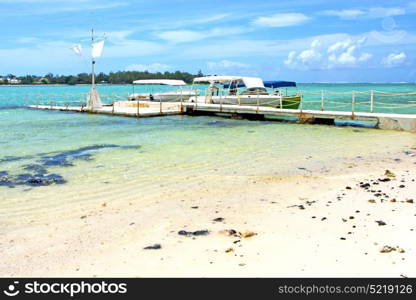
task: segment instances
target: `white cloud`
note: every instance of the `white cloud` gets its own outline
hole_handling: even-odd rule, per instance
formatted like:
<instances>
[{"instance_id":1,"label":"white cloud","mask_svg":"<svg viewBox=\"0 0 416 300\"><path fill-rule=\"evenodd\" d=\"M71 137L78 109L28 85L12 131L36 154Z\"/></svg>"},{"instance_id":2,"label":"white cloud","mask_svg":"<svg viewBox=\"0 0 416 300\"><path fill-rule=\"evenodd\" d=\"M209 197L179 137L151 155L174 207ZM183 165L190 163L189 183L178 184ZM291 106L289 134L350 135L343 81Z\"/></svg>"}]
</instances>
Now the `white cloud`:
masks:
<instances>
[{"instance_id":1,"label":"white cloud","mask_svg":"<svg viewBox=\"0 0 416 300\"><path fill-rule=\"evenodd\" d=\"M373 55L370 53L364 52L366 53L362 53L358 59L359 62L364 62L372 58Z\"/></svg>"},{"instance_id":2,"label":"white cloud","mask_svg":"<svg viewBox=\"0 0 416 300\"><path fill-rule=\"evenodd\" d=\"M387 67L393 67L401 65L404 63L407 57L407 55L403 52L397 54L393 53L392 53L382 59L382 64L386 66Z\"/></svg>"},{"instance_id":3,"label":"white cloud","mask_svg":"<svg viewBox=\"0 0 416 300\"><path fill-rule=\"evenodd\" d=\"M322 14L332 16L336 16L342 19L351 19L364 15L365 13L364 11L356 9L350 9L346 10L327 10L322 12Z\"/></svg>"},{"instance_id":4,"label":"white cloud","mask_svg":"<svg viewBox=\"0 0 416 300\"><path fill-rule=\"evenodd\" d=\"M1 12L0 16L4 16L8 17L13 16L20 16L43 15L50 14L67 13L80 11L101 10L114 8L126 5L124 2L112 2L108 0L103 0L98 3L92 0L81 0L77 1L65 0L59 0L55 1L51 0L19 0L15 1L7 0L0 0L0 3L3 2L7 4L18 4L19 8L17 10L15 6L4 7Z\"/></svg>"},{"instance_id":5,"label":"white cloud","mask_svg":"<svg viewBox=\"0 0 416 300\"><path fill-rule=\"evenodd\" d=\"M253 75L255 70L254 71L255 68L251 65L243 63L236 61L226 60L216 61L218 62L211 61L206 63L207 67L207 71L212 74L231 75L243 75L247 76L248 74Z\"/></svg>"},{"instance_id":6,"label":"white cloud","mask_svg":"<svg viewBox=\"0 0 416 300\"><path fill-rule=\"evenodd\" d=\"M374 8L370 8L368 12L368 16L372 18L381 18L390 17L394 16L403 15L406 13L405 9L401 8L397 8L393 7L389 8L380 7L376 7Z\"/></svg>"},{"instance_id":7,"label":"white cloud","mask_svg":"<svg viewBox=\"0 0 416 300\"><path fill-rule=\"evenodd\" d=\"M338 17L342 19L355 19L359 17L372 18L382 18L403 15L407 12L404 8L394 7L387 8L381 7L373 7L366 10L356 9L334 10L329 10L321 11L321 14L330 16L334 16Z\"/></svg>"},{"instance_id":8,"label":"white cloud","mask_svg":"<svg viewBox=\"0 0 416 300\"><path fill-rule=\"evenodd\" d=\"M224 36L228 36L242 33L248 31L241 27L217 27L210 30L204 31L179 30L158 32L156 35L158 38L166 40L173 43L180 43L193 42L208 38Z\"/></svg>"},{"instance_id":9,"label":"white cloud","mask_svg":"<svg viewBox=\"0 0 416 300\"><path fill-rule=\"evenodd\" d=\"M155 72L161 72L168 71L173 69L172 66L166 64L158 63L153 63L151 64L132 64L126 67L126 71L146 71L154 73Z\"/></svg>"},{"instance_id":10,"label":"white cloud","mask_svg":"<svg viewBox=\"0 0 416 300\"><path fill-rule=\"evenodd\" d=\"M289 68L298 69L317 69L321 68L322 56L320 49L321 45L318 39L312 41L309 49L301 51L297 57L295 51L289 52L288 58L284 62Z\"/></svg>"},{"instance_id":11,"label":"white cloud","mask_svg":"<svg viewBox=\"0 0 416 300\"><path fill-rule=\"evenodd\" d=\"M172 42L181 43L186 42L190 42L200 40L204 38L205 36L204 34L199 32L187 30L177 30L175 31L169 31L161 32L156 34L159 38Z\"/></svg>"},{"instance_id":12,"label":"white cloud","mask_svg":"<svg viewBox=\"0 0 416 300\"><path fill-rule=\"evenodd\" d=\"M311 44L309 49L303 50L297 56L295 51L289 52L288 56L284 63L287 67L294 69L307 70L342 68L343 67L356 67L359 63L363 63L371 58L373 54L367 53L357 53L359 49L366 39L362 37L353 40L351 38L329 44L325 47L322 47L319 39L314 40Z\"/></svg>"},{"instance_id":13,"label":"white cloud","mask_svg":"<svg viewBox=\"0 0 416 300\"><path fill-rule=\"evenodd\" d=\"M208 69L212 70L221 69L240 68L248 68L249 66L250 65L238 62L226 60L221 60L223 61L215 62L207 62Z\"/></svg>"},{"instance_id":14,"label":"white cloud","mask_svg":"<svg viewBox=\"0 0 416 300\"><path fill-rule=\"evenodd\" d=\"M279 13L269 16L265 16L259 17L252 22L253 25L261 26L266 27L285 27L297 25L301 24L311 19L307 16L301 13Z\"/></svg>"}]
</instances>

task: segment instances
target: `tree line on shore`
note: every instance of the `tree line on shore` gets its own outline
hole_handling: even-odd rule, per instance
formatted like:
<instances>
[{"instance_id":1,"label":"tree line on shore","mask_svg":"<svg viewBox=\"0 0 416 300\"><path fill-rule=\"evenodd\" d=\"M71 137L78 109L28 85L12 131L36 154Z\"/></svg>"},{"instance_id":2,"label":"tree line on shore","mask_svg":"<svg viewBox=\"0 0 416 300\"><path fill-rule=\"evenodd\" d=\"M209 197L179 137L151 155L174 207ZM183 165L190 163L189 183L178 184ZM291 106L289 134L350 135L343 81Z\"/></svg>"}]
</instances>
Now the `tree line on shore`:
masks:
<instances>
[{"instance_id":1,"label":"tree line on shore","mask_svg":"<svg viewBox=\"0 0 416 300\"><path fill-rule=\"evenodd\" d=\"M117 71L119 72L102 73L96 74L96 83L111 84L131 84L134 80L147 79L174 79L183 80L188 83L191 83L195 77L204 76L200 70L196 75L186 72L177 71L173 72L168 72L160 73L162 72L151 73L147 71ZM47 75L41 76L32 75L18 76L11 74L4 76L0 76L0 84L62 84L74 85L79 84L91 84L91 74L86 73L82 73L75 75L60 75L49 73Z\"/></svg>"}]
</instances>

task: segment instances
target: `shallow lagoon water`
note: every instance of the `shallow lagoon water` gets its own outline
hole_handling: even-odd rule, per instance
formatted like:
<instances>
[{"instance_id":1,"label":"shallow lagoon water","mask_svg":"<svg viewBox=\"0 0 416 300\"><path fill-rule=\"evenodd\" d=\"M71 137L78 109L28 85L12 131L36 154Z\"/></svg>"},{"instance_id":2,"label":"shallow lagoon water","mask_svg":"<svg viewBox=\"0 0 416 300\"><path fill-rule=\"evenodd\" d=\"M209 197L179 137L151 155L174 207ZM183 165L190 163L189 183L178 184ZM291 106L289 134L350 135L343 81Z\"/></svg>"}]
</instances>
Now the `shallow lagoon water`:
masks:
<instances>
[{"instance_id":1,"label":"shallow lagoon water","mask_svg":"<svg viewBox=\"0 0 416 300\"><path fill-rule=\"evenodd\" d=\"M404 132L375 130L367 128L302 125L282 122L237 120L217 117L203 117L175 116L138 119L112 116L79 114L67 112L41 111L22 108L18 98L0 108L0 177L4 179L0 187L0 215L5 222L10 222L12 217L41 211L46 207L63 207L83 201L98 201L101 196L111 194L121 201L129 197L129 190L141 191L137 198L175 190L204 179L218 183L219 190L224 178L260 176L286 176L341 172L346 163L362 158L386 158L416 145L416 139L414 134ZM57 180L27 181L34 178L43 178L48 176ZM5 176L9 176L9 180L19 182L15 184L6 181ZM5 88L0 88L3 101Z\"/></svg>"}]
</instances>

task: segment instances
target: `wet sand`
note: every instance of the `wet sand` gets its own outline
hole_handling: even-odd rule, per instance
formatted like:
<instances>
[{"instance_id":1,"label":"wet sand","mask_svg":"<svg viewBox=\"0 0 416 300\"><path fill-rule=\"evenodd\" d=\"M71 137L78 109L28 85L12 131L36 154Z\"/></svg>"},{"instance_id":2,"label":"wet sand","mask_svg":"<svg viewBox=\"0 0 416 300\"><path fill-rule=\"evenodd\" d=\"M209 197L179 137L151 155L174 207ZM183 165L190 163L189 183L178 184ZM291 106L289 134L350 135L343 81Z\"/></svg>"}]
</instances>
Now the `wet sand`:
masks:
<instances>
[{"instance_id":1,"label":"wet sand","mask_svg":"<svg viewBox=\"0 0 416 300\"><path fill-rule=\"evenodd\" d=\"M48 207L38 219L26 220L9 230L3 228L0 240L0 276L72 276L101 277L105 276L164 277L216 277L241 276L245 277L324 276L416 277L416 238L416 150L412 149L378 161L367 160L360 157L353 161L342 165L339 170L316 172L304 171L304 175L282 176L201 176L170 191L153 191L152 197L143 199L133 183L125 183L129 193L97 195L95 201L66 207L67 216L48 214Z\"/></svg>"}]
</instances>

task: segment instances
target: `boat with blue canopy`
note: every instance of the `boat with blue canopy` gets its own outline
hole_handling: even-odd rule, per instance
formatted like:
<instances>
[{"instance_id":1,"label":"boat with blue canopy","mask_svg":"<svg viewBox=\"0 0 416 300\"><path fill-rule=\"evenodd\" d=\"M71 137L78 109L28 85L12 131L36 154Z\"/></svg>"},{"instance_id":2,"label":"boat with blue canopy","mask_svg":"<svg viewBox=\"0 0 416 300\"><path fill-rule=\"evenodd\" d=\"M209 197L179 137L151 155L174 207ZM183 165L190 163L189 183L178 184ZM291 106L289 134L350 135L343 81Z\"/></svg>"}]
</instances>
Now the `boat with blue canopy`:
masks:
<instances>
[{"instance_id":1,"label":"boat with blue canopy","mask_svg":"<svg viewBox=\"0 0 416 300\"><path fill-rule=\"evenodd\" d=\"M263 106L267 106L285 109L296 109L300 106L301 95L297 93L292 95L287 95L287 89L284 94L279 88L296 87L296 83L289 81L264 81L260 78L256 77L234 76L207 76L203 77L198 77L194 79L194 84L209 83L209 86L204 95L198 95L189 99L190 102L198 102L218 104L256 105Z\"/></svg>"}]
</instances>

